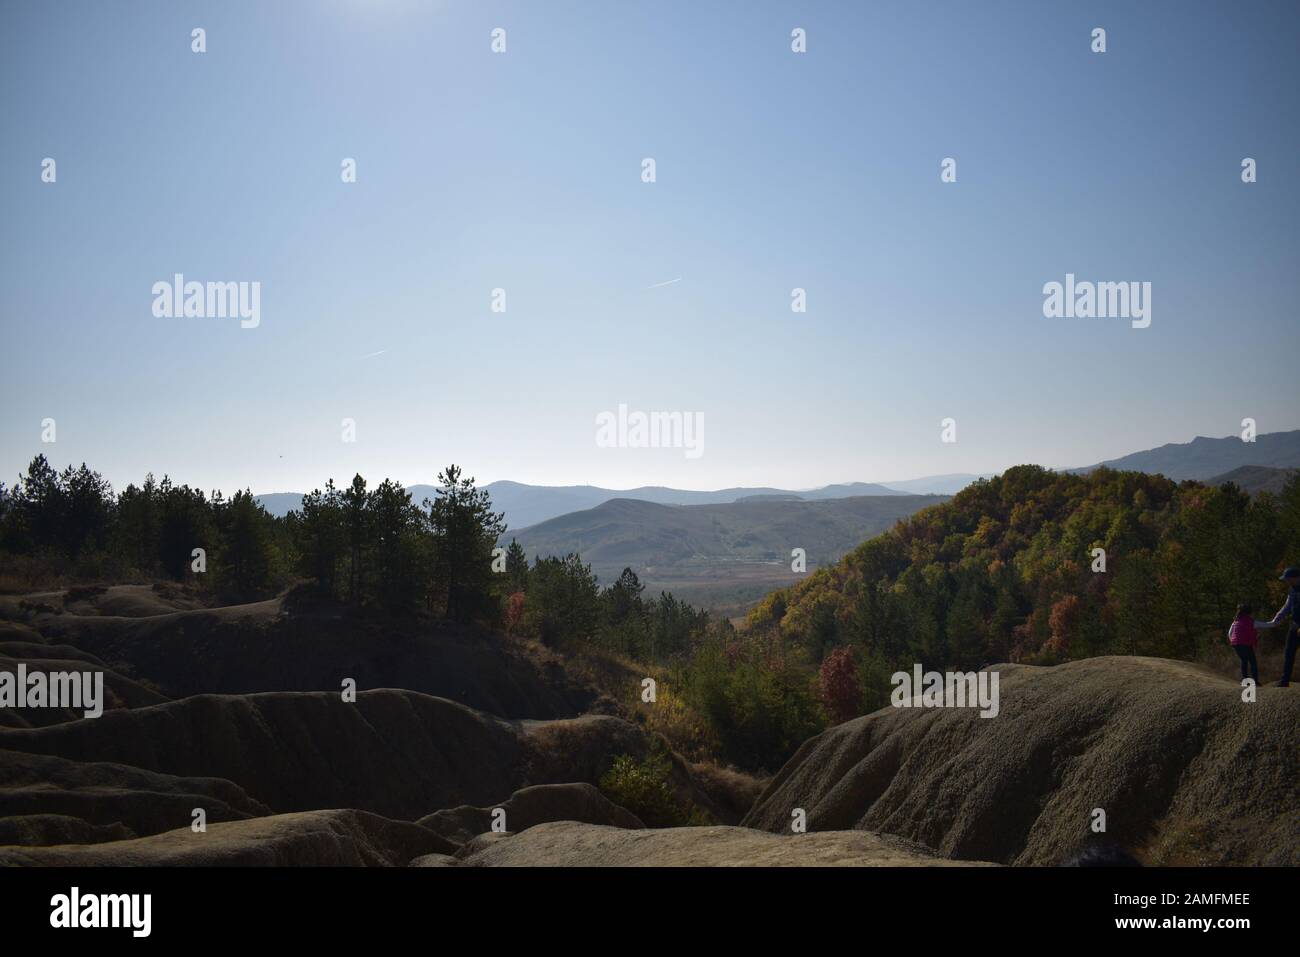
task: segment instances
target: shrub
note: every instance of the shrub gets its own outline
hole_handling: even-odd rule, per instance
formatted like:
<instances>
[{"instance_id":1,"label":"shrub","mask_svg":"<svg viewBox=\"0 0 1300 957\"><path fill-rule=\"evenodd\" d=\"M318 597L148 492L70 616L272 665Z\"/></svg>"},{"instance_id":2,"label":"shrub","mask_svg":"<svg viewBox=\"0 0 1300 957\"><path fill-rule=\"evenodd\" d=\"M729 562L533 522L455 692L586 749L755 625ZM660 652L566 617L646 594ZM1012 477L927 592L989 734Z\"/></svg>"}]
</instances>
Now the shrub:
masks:
<instances>
[{"instance_id":1,"label":"shrub","mask_svg":"<svg viewBox=\"0 0 1300 957\"><path fill-rule=\"evenodd\" d=\"M524 591L515 591L508 596L503 621L507 633L513 634L517 632L522 624L526 600Z\"/></svg>"},{"instance_id":2,"label":"shrub","mask_svg":"<svg viewBox=\"0 0 1300 957\"><path fill-rule=\"evenodd\" d=\"M671 783L672 761L663 746L654 746L641 762L629 754L618 755L599 783L600 789L610 800L634 814L649 827L674 827L708 823L697 809L686 809L676 798Z\"/></svg>"},{"instance_id":3,"label":"shrub","mask_svg":"<svg viewBox=\"0 0 1300 957\"><path fill-rule=\"evenodd\" d=\"M860 712L863 694L856 665L851 648L840 647L832 650L823 661L819 671L818 695L832 722L841 723L857 716Z\"/></svg>"},{"instance_id":4,"label":"shrub","mask_svg":"<svg viewBox=\"0 0 1300 957\"><path fill-rule=\"evenodd\" d=\"M648 731L663 737L674 751L693 761L709 760L715 757L719 748L716 735L703 716L698 713L681 694L663 680L659 680L654 703L642 702L640 685L634 685L629 694L629 710L641 720Z\"/></svg>"},{"instance_id":5,"label":"shrub","mask_svg":"<svg viewBox=\"0 0 1300 957\"><path fill-rule=\"evenodd\" d=\"M823 729L824 721L810 687L810 678L789 661L765 657L761 649L732 647L724 650L717 641L701 645L683 673L688 701L707 718L719 738L724 759L746 770L777 770L807 738Z\"/></svg>"}]
</instances>

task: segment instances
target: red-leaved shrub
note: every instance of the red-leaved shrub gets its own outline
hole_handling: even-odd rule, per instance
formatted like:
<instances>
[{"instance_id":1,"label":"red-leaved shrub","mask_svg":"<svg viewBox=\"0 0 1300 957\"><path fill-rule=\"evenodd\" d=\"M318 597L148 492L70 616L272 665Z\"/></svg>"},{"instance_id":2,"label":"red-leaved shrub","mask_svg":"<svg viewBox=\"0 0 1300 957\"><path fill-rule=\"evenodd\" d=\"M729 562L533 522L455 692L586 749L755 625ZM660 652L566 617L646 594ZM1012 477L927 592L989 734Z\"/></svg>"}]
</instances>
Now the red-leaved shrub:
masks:
<instances>
[{"instance_id":1,"label":"red-leaved shrub","mask_svg":"<svg viewBox=\"0 0 1300 957\"><path fill-rule=\"evenodd\" d=\"M525 594L521 590L508 595L505 612L505 627L508 634L515 634L522 620L525 603Z\"/></svg>"},{"instance_id":2,"label":"red-leaved shrub","mask_svg":"<svg viewBox=\"0 0 1300 957\"><path fill-rule=\"evenodd\" d=\"M840 647L831 651L822 662L819 673L819 697L832 721L838 724L857 716L861 709L862 691L859 681L858 671L851 649L847 647Z\"/></svg>"}]
</instances>

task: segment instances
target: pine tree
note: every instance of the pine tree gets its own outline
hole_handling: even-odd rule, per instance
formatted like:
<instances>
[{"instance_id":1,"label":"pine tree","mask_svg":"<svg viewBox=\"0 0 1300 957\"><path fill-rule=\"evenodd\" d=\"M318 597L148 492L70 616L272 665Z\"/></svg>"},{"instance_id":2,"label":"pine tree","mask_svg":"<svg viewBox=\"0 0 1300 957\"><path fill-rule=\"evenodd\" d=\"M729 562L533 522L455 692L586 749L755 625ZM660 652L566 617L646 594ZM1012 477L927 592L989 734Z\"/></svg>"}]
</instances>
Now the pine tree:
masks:
<instances>
[{"instance_id":1,"label":"pine tree","mask_svg":"<svg viewBox=\"0 0 1300 957\"><path fill-rule=\"evenodd\" d=\"M373 566L376 584L376 594L381 604L393 611L412 605L419 597L422 580L422 534L426 520L423 513L411 503L410 493L394 481L387 479L370 494L370 528L374 550Z\"/></svg>"},{"instance_id":2,"label":"pine tree","mask_svg":"<svg viewBox=\"0 0 1300 957\"><path fill-rule=\"evenodd\" d=\"M424 501L429 510L429 524L434 535L431 595L435 603L441 603L447 617L457 621L468 621L478 615L489 614L494 605L493 594L492 552L506 528L503 514L492 512L490 497L486 490L477 489L473 477L465 478L455 464L448 466L439 476L440 486L433 501Z\"/></svg>"},{"instance_id":3,"label":"pine tree","mask_svg":"<svg viewBox=\"0 0 1300 957\"><path fill-rule=\"evenodd\" d=\"M528 560L525 550L513 537L506 553L505 571L509 585L509 593L527 591L528 567Z\"/></svg>"},{"instance_id":4,"label":"pine tree","mask_svg":"<svg viewBox=\"0 0 1300 957\"><path fill-rule=\"evenodd\" d=\"M366 482L359 472L340 496L347 559L348 579L348 601L355 605L360 605L365 584L365 569L370 543L370 524L368 510L369 505Z\"/></svg>"},{"instance_id":5,"label":"pine tree","mask_svg":"<svg viewBox=\"0 0 1300 957\"><path fill-rule=\"evenodd\" d=\"M302 571L314 578L320 588L332 597L338 597L336 587L337 570L345 547L345 534L341 496L332 478L326 484L324 491L316 489L303 497L300 510L290 514Z\"/></svg>"},{"instance_id":6,"label":"pine tree","mask_svg":"<svg viewBox=\"0 0 1300 957\"><path fill-rule=\"evenodd\" d=\"M271 525L273 521L262 506L254 499L249 489L237 492L230 500L214 507L221 532L221 540L216 571L218 579L231 594L241 599L249 599L269 585L274 561L271 539Z\"/></svg>"}]
</instances>

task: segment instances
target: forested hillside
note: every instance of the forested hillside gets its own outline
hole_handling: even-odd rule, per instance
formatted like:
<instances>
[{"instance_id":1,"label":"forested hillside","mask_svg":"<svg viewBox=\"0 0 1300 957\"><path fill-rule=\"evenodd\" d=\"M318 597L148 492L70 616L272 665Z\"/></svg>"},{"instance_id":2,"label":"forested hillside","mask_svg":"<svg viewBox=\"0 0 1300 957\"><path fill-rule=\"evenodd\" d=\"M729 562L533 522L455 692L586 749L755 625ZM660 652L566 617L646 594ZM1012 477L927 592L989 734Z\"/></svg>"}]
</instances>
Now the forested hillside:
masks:
<instances>
[{"instance_id":1,"label":"forested hillside","mask_svg":"<svg viewBox=\"0 0 1300 957\"><path fill-rule=\"evenodd\" d=\"M1193 660L1222 639L1238 602L1252 602L1259 617L1269 617L1284 598L1278 569L1300 561L1300 483L1293 477L1278 495L1251 496L1235 486L1209 487L1193 482L1178 484L1159 475L1098 469L1088 475L1059 474L1036 466L1020 466L964 489L948 503L922 510L796 586L769 595L750 615L751 627L774 632L820 657L836 646L850 646L863 666L869 708L886 687L879 677L921 661L928 668L972 668L999 661L1050 663L1103 654L1145 654Z\"/></svg>"}]
</instances>

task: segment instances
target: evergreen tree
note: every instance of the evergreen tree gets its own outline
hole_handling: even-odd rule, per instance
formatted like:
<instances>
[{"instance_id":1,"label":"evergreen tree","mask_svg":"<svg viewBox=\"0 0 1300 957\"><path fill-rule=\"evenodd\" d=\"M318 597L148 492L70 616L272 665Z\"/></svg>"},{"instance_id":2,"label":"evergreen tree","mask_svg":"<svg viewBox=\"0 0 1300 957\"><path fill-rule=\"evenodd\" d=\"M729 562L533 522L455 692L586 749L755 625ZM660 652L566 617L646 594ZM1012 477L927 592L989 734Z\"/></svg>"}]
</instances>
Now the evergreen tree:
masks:
<instances>
[{"instance_id":1,"label":"evergreen tree","mask_svg":"<svg viewBox=\"0 0 1300 957\"><path fill-rule=\"evenodd\" d=\"M114 547L136 569L146 573L153 573L159 564L159 545L160 511L156 482L150 472L141 486L130 484L119 494L117 504L117 524L114 535Z\"/></svg>"},{"instance_id":2,"label":"evergreen tree","mask_svg":"<svg viewBox=\"0 0 1300 957\"><path fill-rule=\"evenodd\" d=\"M563 559L555 557L538 558L530 574L530 587L527 595L524 614L526 624L546 644L552 646L589 640L594 637L600 617L600 600L596 578L577 554L569 554Z\"/></svg>"},{"instance_id":3,"label":"evergreen tree","mask_svg":"<svg viewBox=\"0 0 1300 957\"><path fill-rule=\"evenodd\" d=\"M337 574L345 548L346 536L341 495L331 478L323 490L316 489L303 497L300 511L290 513L289 519L294 531L301 570L313 578L321 589L331 596L338 597Z\"/></svg>"},{"instance_id":4,"label":"evergreen tree","mask_svg":"<svg viewBox=\"0 0 1300 957\"><path fill-rule=\"evenodd\" d=\"M420 597L424 578L423 557L425 516L411 501L410 493L394 481L386 479L370 495L370 526L374 550L374 569L377 599L387 608L395 610L415 604Z\"/></svg>"},{"instance_id":5,"label":"evergreen tree","mask_svg":"<svg viewBox=\"0 0 1300 957\"><path fill-rule=\"evenodd\" d=\"M220 546L216 568L216 578L226 591L235 597L246 600L255 596L269 585L274 561L271 529L273 521L262 506L254 499L249 490L245 489L214 508L220 530Z\"/></svg>"},{"instance_id":6,"label":"evergreen tree","mask_svg":"<svg viewBox=\"0 0 1300 957\"><path fill-rule=\"evenodd\" d=\"M448 618L458 621L468 621L477 616L490 614L495 604L491 554L506 528L503 515L492 511L489 492L476 488L473 477L465 478L457 466L451 465L439 475L440 486L433 501L425 503L429 510L429 524L434 536L432 563L431 594L434 602L442 605Z\"/></svg>"},{"instance_id":7,"label":"evergreen tree","mask_svg":"<svg viewBox=\"0 0 1300 957\"><path fill-rule=\"evenodd\" d=\"M175 486L166 474L158 487L159 506L158 559L164 574L178 581L184 580L190 573L193 550L200 547L210 554L217 546L209 503L203 493L186 485Z\"/></svg>"},{"instance_id":8,"label":"evergreen tree","mask_svg":"<svg viewBox=\"0 0 1300 957\"><path fill-rule=\"evenodd\" d=\"M356 606L361 603L366 580L366 563L370 549L370 530L369 498L365 479L358 473L340 496L346 554L347 582L347 600Z\"/></svg>"},{"instance_id":9,"label":"evergreen tree","mask_svg":"<svg viewBox=\"0 0 1300 957\"><path fill-rule=\"evenodd\" d=\"M513 537L507 549L505 567L510 593L526 591L529 568L526 552Z\"/></svg>"}]
</instances>

